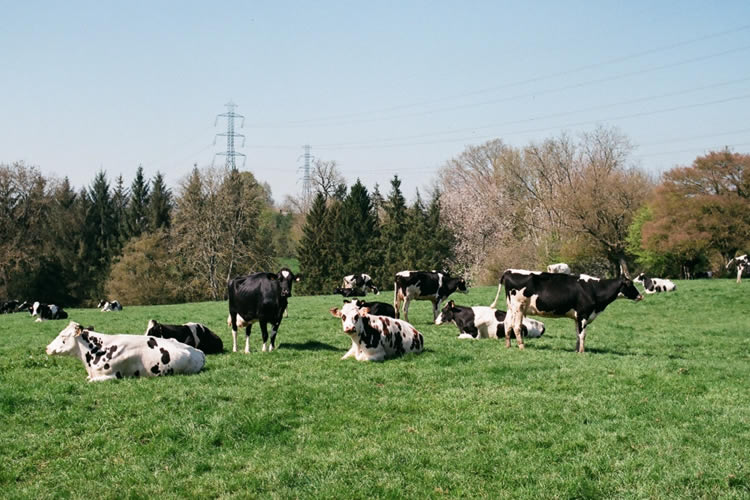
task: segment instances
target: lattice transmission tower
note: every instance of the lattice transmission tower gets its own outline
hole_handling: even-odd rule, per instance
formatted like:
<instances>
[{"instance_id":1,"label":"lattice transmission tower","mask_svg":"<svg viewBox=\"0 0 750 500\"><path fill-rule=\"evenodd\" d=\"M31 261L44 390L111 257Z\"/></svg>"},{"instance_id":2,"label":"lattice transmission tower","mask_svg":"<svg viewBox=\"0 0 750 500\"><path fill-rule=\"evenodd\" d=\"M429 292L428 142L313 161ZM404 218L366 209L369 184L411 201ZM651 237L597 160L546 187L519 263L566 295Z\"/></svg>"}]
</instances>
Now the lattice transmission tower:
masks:
<instances>
[{"instance_id":1,"label":"lattice transmission tower","mask_svg":"<svg viewBox=\"0 0 750 500\"><path fill-rule=\"evenodd\" d=\"M215 126L217 126L219 118L227 118L227 133L218 133L214 139L214 146L216 143L216 137L226 137L227 141L227 147L226 152L220 152L215 154L215 156L226 156L226 167L236 171L236 158L241 157L243 162L242 166L244 167L246 159L246 155L242 153L235 151L235 138L242 138L242 147L245 147L245 136L235 132L235 119L241 119L240 129L244 127L244 116L234 112L237 105L230 101L230 102L224 105L227 107L227 112L217 115L215 122Z\"/></svg>"},{"instance_id":2,"label":"lattice transmission tower","mask_svg":"<svg viewBox=\"0 0 750 500\"><path fill-rule=\"evenodd\" d=\"M314 158L311 154L311 145L303 145L304 153L300 158L304 158L304 162L303 166L298 168L302 173L301 182L302 180L302 189L304 197L308 199L311 194L312 189L311 168L311 160Z\"/></svg>"}]
</instances>

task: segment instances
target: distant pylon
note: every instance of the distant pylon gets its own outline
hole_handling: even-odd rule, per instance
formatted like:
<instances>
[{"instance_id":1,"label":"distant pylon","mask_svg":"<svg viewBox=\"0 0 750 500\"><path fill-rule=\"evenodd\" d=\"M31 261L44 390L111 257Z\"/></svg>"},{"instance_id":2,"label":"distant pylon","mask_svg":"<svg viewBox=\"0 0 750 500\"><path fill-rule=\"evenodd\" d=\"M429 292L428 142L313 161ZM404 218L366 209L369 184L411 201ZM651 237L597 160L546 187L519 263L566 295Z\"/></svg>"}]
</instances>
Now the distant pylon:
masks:
<instances>
[{"instance_id":1,"label":"distant pylon","mask_svg":"<svg viewBox=\"0 0 750 500\"><path fill-rule=\"evenodd\" d=\"M236 157L242 157L244 167L246 159L246 155L235 151L235 138L242 138L242 148L245 144L245 136L242 134L235 133L235 125L234 120L239 117L242 121L239 128L244 128L244 116L234 112L237 105L230 101L226 105L228 112L217 115L215 122L215 127L218 123L218 119L223 117L227 118L227 132L216 134L217 137L227 137L227 147L226 152L215 153L226 157L226 167L236 171ZM216 144L216 137L213 143Z\"/></svg>"},{"instance_id":2,"label":"distant pylon","mask_svg":"<svg viewBox=\"0 0 750 500\"><path fill-rule=\"evenodd\" d=\"M312 158L311 151L311 147L309 144L303 146L304 152L302 156L304 160L304 164L302 168L302 177L303 193L306 198L310 196L312 189L312 181L310 172L311 168L311 162Z\"/></svg>"}]
</instances>

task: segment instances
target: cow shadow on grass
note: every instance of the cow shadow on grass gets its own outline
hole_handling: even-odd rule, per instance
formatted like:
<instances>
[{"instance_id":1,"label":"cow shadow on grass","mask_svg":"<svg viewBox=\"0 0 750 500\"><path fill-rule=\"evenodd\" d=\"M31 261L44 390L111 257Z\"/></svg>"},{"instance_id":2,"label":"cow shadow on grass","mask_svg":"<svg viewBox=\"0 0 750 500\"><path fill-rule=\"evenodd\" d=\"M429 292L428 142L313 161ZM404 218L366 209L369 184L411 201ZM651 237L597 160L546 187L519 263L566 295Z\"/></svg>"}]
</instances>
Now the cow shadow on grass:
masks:
<instances>
[{"instance_id":1,"label":"cow shadow on grass","mask_svg":"<svg viewBox=\"0 0 750 500\"><path fill-rule=\"evenodd\" d=\"M618 356L637 356L642 357L647 356L651 356L651 354L640 352L630 352L606 348L594 347L587 347L585 349L585 353L594 354L608 354ZM547 345L536 345L532 348L536 350L543 350L575 353L575 346L573 345L569 347L562 347Z\"/></svg>"},{"instance_id":2,"label":"cow shadow on grass","mask_svg":"<svg viewBox=\"0 0 750 500\"><path fill-rule=\"evenodd\" d=\"M285 349L289 349L303 351L340 351L345 352L346 350L339 347L334 346L321 342L312 340L314 341L307 341L303 343L290 343L284 342L283 346L279 345Z\"/></svg>"}]
</instances>

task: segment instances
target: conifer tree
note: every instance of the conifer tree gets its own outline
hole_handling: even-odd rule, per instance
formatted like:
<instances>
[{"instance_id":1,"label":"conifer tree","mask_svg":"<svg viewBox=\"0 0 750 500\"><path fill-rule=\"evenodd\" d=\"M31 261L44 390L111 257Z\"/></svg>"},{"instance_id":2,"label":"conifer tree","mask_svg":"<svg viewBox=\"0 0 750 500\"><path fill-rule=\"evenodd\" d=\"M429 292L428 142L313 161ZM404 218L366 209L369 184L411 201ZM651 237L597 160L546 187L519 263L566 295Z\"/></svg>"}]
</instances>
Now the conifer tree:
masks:
<instances>
[{"instance_id":1,"label":"conifer tree","mask_svg":"<svg viewBox=\"0 0 750 500\"><path fill-rule=\"evenodd\" d=\"M406 227L406 203L400 188L401 182L396 174L391 181L391 191L387 199L384 203L384 218L380 227L380 246L383 252L382 259L382 265L377 274L380 285L384 288L386 283L392 283L396 272L403 270L404 252L403 244Z\"/></svg>"},{"instance_id":2,"label":"conifer tree","mask_svg":"<svg viewBox=\"0 0 750 500\"><path fill-rule=\"evenodd\" d=\"M128 237L138 237L148 229L148 209L150 197L150 191L149 186L144 176L143 167L139 165L134 179L131 185L130 194L130 198L127 213Z\"/></svg>"},{"instance_id":3,"label":"conifer tree","mask_svg":"<svg viewBox=\"0 0 750 500\"><path fill-rule=\"evenodd\" d=\"M327 206L326 199L322 193L318 192L315 197L305 220L302 239L299 244L298 256L301 270L305 277L300 284L303 293L313 294L324 292L326 284L329 280L328 263L331 257L329 248L331 237L331 228Z\"/></svg>"},{"instance_id":4,"label":"conifer tree","mask_svg":"<svg viewBox=\"0 0 750 500\"><path fill-rule=\"evenodd\" d=\"M116 254L117 246L117 234L114 222L114 209L112 203L109 184L104 171L99 171L87 193L90 204L86 213L84 238L87 244L85 260L91 269L89 275L93 280L91 291L91 296L102 295L104 279L108 272L111 258Z\"/></svg>"},{"instance_id":5,"label":"conifer tree","mask_svg":"<svg viewBox=\"0 0 750 500\"><path fill-rule=\"evenodd\" d=\"M163 228L168 229L171 224L171 215L173 204L171 191L165 184L163 175L158 170L156 175L152 181L150 194L147 209L148 227L152 232Z\"/></svg>"},{"instance_id":6,"label":"conifer tree","mask_svg":"<svg viewBox=\"0 0 750 500\"><path fill-rule=\"evenodd\" d=\"M337 233L336 242L342 257L341 271L343 275L351 273L371 273L375 264L378 260L379 246L371 243L377 239L377 219L373 205L366 187L358 179L351 188L349 193L342 203Z\"/></svg>"},{"instance_id":7,"label":"conifer tree","mask_svg":"<svg viewBox=\"0 0 750 500\"><path fill-rule=\"evenodd\" d=\"M127 223L127 213L129 198L128 190L124 185L123 175L119 175L116 181L115 188L112 195L112 199L114 214L114 226L117 232L118 252L124 245L127 240L129 233Z\"/></svg>"}]
</instances>

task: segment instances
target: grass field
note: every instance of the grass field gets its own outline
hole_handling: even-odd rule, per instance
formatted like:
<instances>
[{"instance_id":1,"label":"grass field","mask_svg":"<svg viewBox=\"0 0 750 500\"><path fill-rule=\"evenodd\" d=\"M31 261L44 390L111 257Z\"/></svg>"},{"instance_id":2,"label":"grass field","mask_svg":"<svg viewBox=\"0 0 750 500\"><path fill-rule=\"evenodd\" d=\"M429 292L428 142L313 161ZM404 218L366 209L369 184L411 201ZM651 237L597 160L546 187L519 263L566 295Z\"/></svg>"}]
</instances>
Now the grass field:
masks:
<instances>
[{"instance_id":1,"label":"grass field","mask_svg":"<svg viewBox=\"0 0 750 500\"><path fill-rule=\"evenodd\" d=\"M548 319L545 337L528 341L526 351L507 350L498 341L458 341L454 325L432 326L429 302L412 303L412 321L425 335L425 353L379 363L338 361L351 344L327 309L342 302L339 296L293 297L278 336L279 350L262 354L259 327L251 335L251 355L227 353L209 357L204 371L198 375L88 383L82 362L69 357L46 357L44 349L68 321L34 322L25 314L0 316L0 484L3 498L306 497L333 498L403 497L574 498L750 498L750 280L737 286L732 280L679 281L676 293L648 296L640 303L618 300L589 327L585 355L574 354L574 322ZM232 349L225 302L128 308L116 314L87 309L69 310L72 319L106 333L143 333L150 317L166 322L204 321ZM490 304L496 289L484 286L453 297L463 305ZM383 293L380 300L391 301L392 293Z\"/></svg>"}]
</instances>

